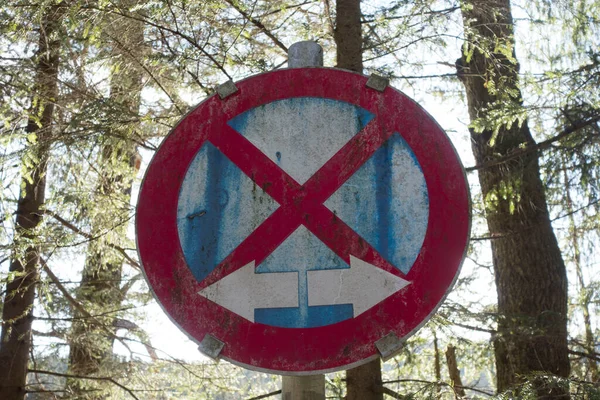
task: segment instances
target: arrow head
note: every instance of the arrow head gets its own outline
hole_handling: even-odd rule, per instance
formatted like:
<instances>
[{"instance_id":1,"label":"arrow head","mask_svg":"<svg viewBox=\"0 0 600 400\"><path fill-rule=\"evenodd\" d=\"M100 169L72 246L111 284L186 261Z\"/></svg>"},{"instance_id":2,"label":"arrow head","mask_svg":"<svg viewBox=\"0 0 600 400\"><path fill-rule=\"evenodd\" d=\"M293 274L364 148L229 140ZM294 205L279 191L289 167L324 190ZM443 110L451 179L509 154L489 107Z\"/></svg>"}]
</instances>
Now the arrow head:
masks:
<instances>
[{"instance_id":1,"label":"arrow head","mask_svg":"<svg viewBox=\"0 0 600 400\"><path fill-rule=\"evenodd\" d=\"M254 321L254 310L250 303L246 299L250 296L249 287L245 284L254 273L256 263L252 261L246 265L198 292L198 294L213 302L220 305L252 322Z\"/></svg>"},{"instance_id":2,"label":"arrow head","mask_svg":"<svg viewBox=\"0 0 600 400\"><path fill-rule=\"evenodd\" d=\"M358 316L395 293L407 286L410 282L360 259L350 255L350 269L319 270L309 271L308 276L309 306L315 306L339 304L353 304L354 317Z\"/></svg>"},{"instance_id":3,"label":"arrow head","mask_svg":"<svg viewBox=\"0 0 600 400\"><path fill-rule=\"evenodd\" d=\"M353 303L354 309L354 317L356 317L410 284L410 282L360 259L350 255L350 260L351 270L354 270L357 277L363 281L363 287L364 295L358 297L357 301Z\"/></svg>"},{"instance_id":4,"label":"arrow head","mask_svg":"<svg viewBox=\"0 0 600 400\"><path fill-rule=\"evenodd\" d=\"M254 309L259 308L275 308L298 307L298 276L296 272L286 273L255 273L255 260L251 262L198 292L198 294L215 303L254 323Z\"/></svg>"}]
</instances>

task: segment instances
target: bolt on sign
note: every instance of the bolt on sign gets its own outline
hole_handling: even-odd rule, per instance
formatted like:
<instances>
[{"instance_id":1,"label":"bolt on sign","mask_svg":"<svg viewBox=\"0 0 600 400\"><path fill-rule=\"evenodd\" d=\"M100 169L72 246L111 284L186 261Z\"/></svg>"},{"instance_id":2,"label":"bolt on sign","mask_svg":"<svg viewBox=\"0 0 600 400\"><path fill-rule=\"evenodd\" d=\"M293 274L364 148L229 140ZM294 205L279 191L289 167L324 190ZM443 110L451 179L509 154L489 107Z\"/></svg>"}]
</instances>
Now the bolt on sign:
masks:
<instances>
[{"instance_id":1,"label":"bolt on sign","mask_svg":"<svg viewBox=\"0 0 600 400\"><path fill-rule=\"evenodd\" d=\"M205 354L256 370L292 375L328 372L360 365L378 357L389 358L435 311L455 281L467 247L470 223L469 193L462 166L446 134L419 105L375 75L369 78L347 71L323 68L284 69L225 84L181 120L162 144L149 165L139 196L136 225L139 252L147 280L160 304L175 323L197 343Z\"/></svg>"}]
</instances>

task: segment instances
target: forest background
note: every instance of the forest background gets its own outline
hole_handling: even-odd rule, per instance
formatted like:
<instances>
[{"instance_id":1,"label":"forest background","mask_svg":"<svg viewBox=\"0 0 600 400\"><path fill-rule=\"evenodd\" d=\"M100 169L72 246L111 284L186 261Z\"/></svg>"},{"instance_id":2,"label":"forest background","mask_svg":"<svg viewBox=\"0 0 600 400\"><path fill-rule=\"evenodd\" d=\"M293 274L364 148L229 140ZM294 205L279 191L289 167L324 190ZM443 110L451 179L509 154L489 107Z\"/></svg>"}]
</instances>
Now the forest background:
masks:
<instances>
[{"instance_id":1,"label":"forest background","mask_svg":"<svg viewBox=\"0 0 600 400\"><path fill-rule=\"evenodd\" d=\"M286 66L288 46L299 40L317 40L325 49L325 65L382 75L426 108L448 132L466 166L473 203L473 235L467 259L454 290L430 322L408 341L400 354L382 365L378 361L350 371L327 376L327 397L352 399L491 398L600 398L597 343L599 287L598 264L598 150L600 134L600 1L581 0L376 1L340 0L272 1L252 0L162 1L110 0L88 1L2 1L0 12L0 186L0 258L2 287L2 335L0 343L0 398L137 399L212 399L265 398L279 395L279 378L204 359L182 359L165 349L150 318L157 310L141 271L131 231L137 192L144 167L166 134L190 108L212 93L218 84Z\"/></svg>"}]
</instances>

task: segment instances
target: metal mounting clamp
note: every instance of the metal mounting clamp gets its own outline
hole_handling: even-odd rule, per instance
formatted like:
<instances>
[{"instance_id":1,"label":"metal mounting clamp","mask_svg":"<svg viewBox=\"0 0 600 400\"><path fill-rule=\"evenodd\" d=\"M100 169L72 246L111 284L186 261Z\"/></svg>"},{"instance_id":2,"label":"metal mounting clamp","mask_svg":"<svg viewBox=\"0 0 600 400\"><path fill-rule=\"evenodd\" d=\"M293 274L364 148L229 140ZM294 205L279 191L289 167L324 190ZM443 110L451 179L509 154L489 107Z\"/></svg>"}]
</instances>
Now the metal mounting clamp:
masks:
<instances>
[{"instance_id":1,"label":"metal mounting clamp","mask_svg":"<svg viewBox=\"0 0 600 400\"><path fill-rule=\"evenodd\" d=\"M366 84L366 86L378 91L383 92L389 84L389 79L386 78L375 74L371 74Z\"/></svg>"},{"instance_id":2,"label":"metal mounting clamp","mask_svg":"<svg viewBox=\"0 0 600 400\"><path fill-rule=\"evenodd\" d=\"M213 359L217 359L225 344L225 343L211 335L210 334L206 334L200 344L198 350L205 355Z\"/></svg>"},{"instance_id":3,"label":"metal mounting clamp","mask_svg":"<svg viewBox=\"0 0 600 400\"><path fill-rule=\"evenodd\" d=\"M379 340L375 342L375 345L380 354L383 361L386 361L391 358L395 355L402 349L403 345L402 341L398 337L395 333L391 332Z\"/></svg>"},{"instance_id":4,"label":"metal mounting clamp","mask_svg":"<svg viewBox=\"0 0 600 400\"><path fill-rule=\"evenodd\" d=\"M237 86L235 85L233 81L229 80L222 84L218 86L217 85L216 91L220 98L223 99L237 92L238 90Z\"/></svg>"}]
</instances>

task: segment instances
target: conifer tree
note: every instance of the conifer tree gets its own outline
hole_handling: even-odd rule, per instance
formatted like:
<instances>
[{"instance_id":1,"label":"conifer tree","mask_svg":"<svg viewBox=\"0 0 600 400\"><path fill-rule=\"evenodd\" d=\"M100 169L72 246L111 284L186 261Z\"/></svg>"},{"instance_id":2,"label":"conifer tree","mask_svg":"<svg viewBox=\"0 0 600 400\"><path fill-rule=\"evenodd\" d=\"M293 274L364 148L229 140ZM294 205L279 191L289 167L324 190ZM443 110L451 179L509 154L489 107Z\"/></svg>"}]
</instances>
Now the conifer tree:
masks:
<instances>
[{"instance_id":1,"label":"conifer tree","mask_svg":"<svg viewBox=\"0 0 600 400\"><path fill-rule=\"evenodd\" d=\"M485 204L486 219L490 232L498 301L498 330L493 340L496 362L498 392L502 392L516 387L526 379L532 379L540 398L566 398L569 390L533 375L539 373L568 377L570 370L567 339L567 279L565 265L551 224L537 152L524 153L504 163L501 159L523 148L536 146L526 119L518 122L516 118L509 122L495 121L495 126L476 130L471 128L472 149L479 168L479 179ZM514 49L514 29L509 0L476 0L463 3L461 8L467 40L463 55L457 62L458 73L465 87L471 121L476 121L495 110L521 107L523 101L519 86L517 66Z\"/></svg>"},{"instance_id":2,"label":"conifer tree","mask_svg":"<svg viewBox=\"0 0 600 400\"><path fill-rule=\"evenodd\" d=\"M65 7L62 3L52 3L44 6L41 12L38 33L38 44L33 91L29 95L31 104L30 115L25 129L28 145L24 155L21 182L21 190L17 207L13 249L9 279L6 287L2 311L2 332L0 340L0 398L7 400L23 400L26 394L26 384L31 341L35 291L39 276L40 256L39 231L44 211L46 177L55 110L55 103L58 93L59 56L61 45L60 29Z\"/></svg>"},{"instance_id":3,"label":"conifer tree","mask_svg":"<svg viewBox=\"0 0 600 400\"><path fill-rule=\"evenodd\" d=\"M123 242L127 235L127 226L131 212L130 206L132 183L141 162L132 136L140 129L139 111L143 81L141 66L145 47L142 22L120 15L113 15L106 19L103 34L110 48L111 72L109 101L114 112L107 116L108 120L115 119L123 122L109 122L104 133L100 133L100 141L98 186L90 208L91 234L98 239L90 241L80 283L76 291L76 299L85 309L85 314L74 308L74 317L69 338L69 370L73 375L84 376L97 374L101 370L110 371L114 344L117 329L135 326L132 322L125 324L123 319L117 316L127 293L123 284L123 255L107 246L106 239L111 243ZM70 389L75 397L102 398L102 391L91 391L85 394L91 382L73 378L70 382ZM83 318L90 315L99 315L91 320ZM105 233L107 226L112 227L110 232Z\"/></svg>"}]
</instances>

